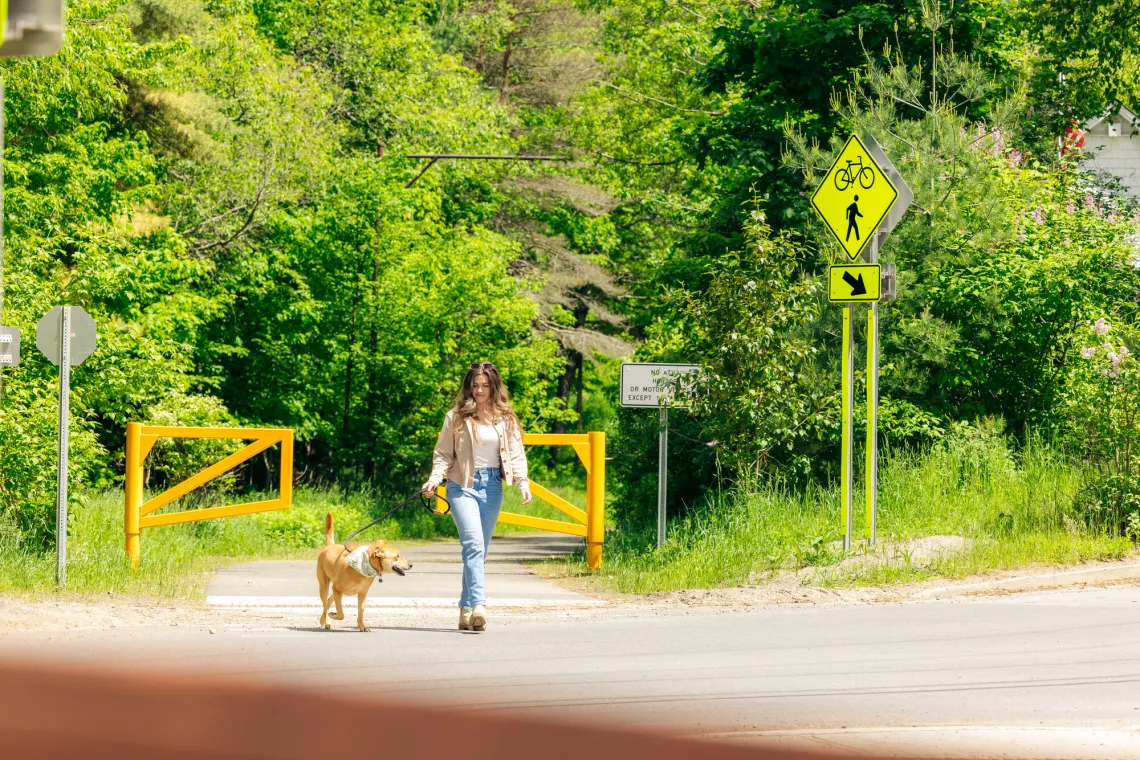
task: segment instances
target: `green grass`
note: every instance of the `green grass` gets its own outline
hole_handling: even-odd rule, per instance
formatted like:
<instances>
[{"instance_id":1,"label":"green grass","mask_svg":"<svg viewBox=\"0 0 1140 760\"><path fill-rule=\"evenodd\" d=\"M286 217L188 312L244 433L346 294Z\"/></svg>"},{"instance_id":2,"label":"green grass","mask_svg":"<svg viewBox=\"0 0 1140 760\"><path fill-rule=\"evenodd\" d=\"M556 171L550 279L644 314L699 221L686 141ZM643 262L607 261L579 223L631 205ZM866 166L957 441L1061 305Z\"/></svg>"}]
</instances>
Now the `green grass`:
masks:
<instances>
[{"instance_id":1,"label":"green grass","mask_svg":"<svg viewBox=\"0 0 1140 760\"><path fill-rule=\"evenodd\" d=\"M372 503L365 495L302 489L296 492L295 506L290 510L143 530L141 559L138 573L131 572L124 548L123 517L124 504L122 491L109 491L85 498L72 507L68 542L67 591L79 594L110 592L166 597L196 598L202 596L210 572L223 564L250 558L309 556L323 541L325 511L332 511L341 536L348 526L366 524ZM22 550L0 529L0 592L40 592L54 589L55 554Z\"/></svg>"},{"instance_id":2,"label":"green grass","mask_svg":"<svg viewBox=\"0 0 1140 760\"><path fill-rule=\"evenodd\" d=\"M1048 449L1034 445L1015 457L1001 441L966 440L923 454L901 453L889 458L881 473L878 537L883 544L934 535L956 535L971 541L966 550L920 563L899 552L890 562L838 568L843 556L838 543L842 537L838 490L813 486L801 492L774 486L742 487L715 497L688 517L671 524L666 545L660 550L647 547L648 537L608 536L600 584L615 591L642 593L756 583L780 570L812 567L825 585L858 585L896 583L939 576L954 578L1038 564L1072 564L1097 559L1119 559L1134 551L1129 539L1086 529L1071 507L1083 476L1082 470ZM584 559L580 556L545 566L553 574L585 576ZM863 500L857 493L853 536L863 537Z\"/></svg>"},{"instance_id":3,"label":"green grass","mask_svg":"<svg viewBox=\"0 0 1140 760\"><path fill-rule=\"evenodd\" d=\"M223 565L251 559L313 557L324 541L324 514L332 511L338 541L400 501L369 493L305 488L296 490L292 509L143 530L139 572L131 572L125 553L123 528L124 492L113 490L78 499L71 511L68 544L67 592L81 595L108 592L171 598L202 598L211 572ZM0 523L0 593L24 593L52 591L55 585L55 554L21 550L14 527ZM379 525L361 533L358 540L388 539L405 546L412 542L452 537L457 533L450 517L436 517L412 504ZM516 488L509 488L504 499L504 510L553 519L569 519L553 508L536 500L523 508ZM551 489L575 505L585 507L585 490L561 487ZM500 525L496 535L527 532L518 526ZM214 506L212 502L192 506Z\"/></svg>"},{"instance_id":4,"label":"green grass","mask_svg":"<svg viewBox=\"0 0 1140 760\"><path fill-rule=\"evenodd\" d=\"M896 583L938 577L956 578L1037 564L1058 565L1124 557L1133 551L1130 540L1085 528L1071 505L1084 475L1081 468L1047 449L1034 445L1015 457L1001 442L968 440L924 454L901 453L888 458L881 475L879 537L884 544L931 535L958 535L971 541L966 551L915 562L904 551L891 553L889 561L843 567L837 490L813 486L801 491L771 486L743 488L720 494L682 521L671 523L668 544L660 551L647 547L647 536L629 537L612 531L607 540L601 583L614 591L641 593L761 582L773 572L794 568L812 568L818 583L835 586ZM201 598L210 573L220 565L255 558L310 557L323 542L323 513L333 511L338 540L385 511L394 501L368 492L298 489L292 510L144 530L141 562L138 573L130 572L123 546L123 492L110 491L87 498L73 508L69 539L68 592L79 594L112 592L170 598ZM0 593L46 592L54 588L54 553L33 553L18 548L11 527L0 523ZM361 541L381 537L403 543L455 536L455 527L449 517L434 517L418 507L409 507L360 536ZM516 489L506 489L504 510L559 520L569 519L538 500L523 508ZM586 575L582 555L545 566L556 574ZM584 509L584 488L558 487L551 489ZM855 537L862 536L862 498L856 493ZM527 529L500 524L496 535L521 533Z\"/></svg>"}]
</instances>

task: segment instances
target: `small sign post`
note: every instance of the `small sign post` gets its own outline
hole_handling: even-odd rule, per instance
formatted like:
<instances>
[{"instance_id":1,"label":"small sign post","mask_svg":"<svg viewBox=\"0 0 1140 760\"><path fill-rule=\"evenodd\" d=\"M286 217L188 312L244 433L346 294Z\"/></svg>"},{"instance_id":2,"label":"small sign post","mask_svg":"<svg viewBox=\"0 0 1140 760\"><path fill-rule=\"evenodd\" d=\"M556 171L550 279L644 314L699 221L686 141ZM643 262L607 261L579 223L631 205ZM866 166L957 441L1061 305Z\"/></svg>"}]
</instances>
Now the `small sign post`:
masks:
<instances>
[{"instance_id":1,"label":"small sign post","mask_svg":"<svg viewBox=\"0 0 1140 760\"><path fill-rule=\"evenodd\" d=\"M869 303L867 334L867 394L865 487L866 517L869 545L873 547L876 541L877 527L878 443L877 439L879 368L880 343L879 338L879 301ZM880 247L906 213L913 200L913 192L875 139L868 134L865 139L867 149L875 163L897 190L898 196L881 222L868 252L868 261L878 265L878 254ZM894 300L897 286L895 265L886 265L880 285L885 282L880 300Z\"/></svg>"},{"instance_id":2,"label":"small sign post","mask_svg":"<svg viewBox=\"0 0 1140 760\"><path fill-rule=\"evenodd\" d=\"M66 581L68 490L69 420L71 348L70 332L71 328L71 307L65 306L61 309L60 322L60 334L64 337L60 342L60 368L57 471L57 518L56 541L57 557L56 578L58 587L64 588Z\"/></svg>"},{"instance_id":3,"label":"small sign post","mask_svg":"<svg viewBox=\"0 0 1140 760\"><path fill-rule=\"evenodd\" d=\"M666 515L668 436L668 408L672 399L674 388L672 381L699 370L698 365L684 364L622 363L621 368L621 405L626 407L659 408L658 502L657 507L657 548L664 546L666 535Z\"/></svg>"},{"instance_id":4,"label":"small sign post","mask_svg":"<svg viewBox=\"0 0 1140 760\"><path fill-rule=\"evenodd\" d=\"M841 445L841 492L845 550L851 549L854 472L853 412L854 398L854 343L853 304L864 302L869 306L867 330L867 422L865 452L866 531L870 546L875 545L877 525L877 441L879 353L879 301L894 299L895 275L893 265L882 269L877 261L879 248L902 218L913 199L913 193L873 137L851 135L811 197L811 204L834 239L851 260L856 260L866 252L868 263L832 265L829 269L829 301L842 304L841 397L842 422Z\"/></svg>"},{"instance_id":5,"label":"small sign post","mask_svg":"<svg viewBox=\"0 0 1140 760\"><path fill-rule=\"evenodd\" d=\"M58 306L52 308L37 324L36 345L52 363L60 366L57 473L57 514L56 537L57 560L56 575L57 586L63 588L66 582L68 483L70 368L81 364L96 348L96 323L85 310L76 306Z\"/></svg>"}]
</instances>

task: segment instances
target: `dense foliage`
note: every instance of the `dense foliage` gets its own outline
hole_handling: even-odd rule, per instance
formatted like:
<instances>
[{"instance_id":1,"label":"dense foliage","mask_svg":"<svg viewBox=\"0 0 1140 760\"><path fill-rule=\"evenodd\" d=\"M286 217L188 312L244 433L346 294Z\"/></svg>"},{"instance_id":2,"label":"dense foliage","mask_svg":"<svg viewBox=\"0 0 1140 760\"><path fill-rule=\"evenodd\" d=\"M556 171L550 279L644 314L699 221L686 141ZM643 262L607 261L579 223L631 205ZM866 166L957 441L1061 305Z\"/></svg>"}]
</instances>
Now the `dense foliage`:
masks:
<instances>
[{"instance_id":1,"label":"dense foliage","mask_svg":"<svg viewBox=\"0 0 1140 760\"><path fill-rule=\"evenodd\" d=\"M889 446L933 444L958 422L999 417L1020 441L1035 429L1092 457L1113 488L1086 491L1119 528L1136 512L1135 448L1118 443L1137 424L1114 381L1127 382L1136 345L1136 206L1110 188L1096 187L1052 142L1065 127L1137 99L1137 24L1126 0L1067 0L1063 3L909 0L758 0L735 4L657 0L494 0L289 3L278 0L80 0L70 5L67 44L55 58L0 61L6 94L4 323L25 331L24 362L0 376L0 532L42 547L52 533L55 369L31 347L34 324L55 303L81 304L99 321L99 351L74 374L72 468L78 483L111 486L121 477L125 424L135 419L177 424L286 426L296 430L298 480L392 493L422 477L437 426L469 361L492 360L501 368L524 424L533 430L607 429L618 523L635 534L650 519L655 415L615 408L616 360L625 357L701 362L704 371L691 410L674 414L675 454L691 464L672 483L674 511L745 472L801 484L830 478L835 449L836 311L824 304L820 277L834 253L806 208L806 195L848 131L874 132L915 191L915 205L882 253L900 271L900 298L883 309L883 427ZM215 445L163 444L150 456L151 486L180 478L226 450ZM1078 359L1095 319L1113 324L1121 375L1109 379ZM409 155L430 152L546 155L552 162L446 160L429 168ZM221 486L268 488L277 464L262 456ZM571 459L533 454L536 469L559 474Z\"/></svg>"}]
</instances>

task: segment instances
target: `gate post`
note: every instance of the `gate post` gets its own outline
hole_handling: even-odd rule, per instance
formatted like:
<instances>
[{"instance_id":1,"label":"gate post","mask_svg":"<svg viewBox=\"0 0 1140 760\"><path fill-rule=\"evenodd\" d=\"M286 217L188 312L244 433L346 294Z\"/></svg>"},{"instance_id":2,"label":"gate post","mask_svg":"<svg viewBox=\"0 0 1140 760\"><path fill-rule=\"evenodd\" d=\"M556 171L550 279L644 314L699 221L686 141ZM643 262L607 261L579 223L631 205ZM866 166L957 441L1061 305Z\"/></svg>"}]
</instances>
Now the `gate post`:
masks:
<instances>
[{"instance_id":1,"label":"gate post","mask_svg":"<svg viewBox=\"0 0 1140 760\"><path fill-rule=\"evenodd\" d=\"M293 479L293 430L288 430L283 436L281 442L280 476L279 499L283 504L292 505Z\"/></svg>"},{"instance_id":2,"label":"gate post","mask_svg":"<svg viewBox=\"0 0 1140 760\"><path fill-rule=\"evenodd\" d=\"M125 501L126 508L125 517L126 551L133 570L137 570L141 551L140 540L141 527L140 522L141 516L140 512L143 499L143 475L141 457L141 423L128 422L126 444Z\"/></svg>"},{"instance_id":3,"label":"gate post","mask_svg":"<svg viewBox=\"0 0 1140 760\"><path fill-rule=\"evenodd\" d=\"M587 535L586 539L588 568L595 571L601 568L605 526L605 432L590 432L588 436L590 465L587 477Z\"/></svg>"}]
</instances>

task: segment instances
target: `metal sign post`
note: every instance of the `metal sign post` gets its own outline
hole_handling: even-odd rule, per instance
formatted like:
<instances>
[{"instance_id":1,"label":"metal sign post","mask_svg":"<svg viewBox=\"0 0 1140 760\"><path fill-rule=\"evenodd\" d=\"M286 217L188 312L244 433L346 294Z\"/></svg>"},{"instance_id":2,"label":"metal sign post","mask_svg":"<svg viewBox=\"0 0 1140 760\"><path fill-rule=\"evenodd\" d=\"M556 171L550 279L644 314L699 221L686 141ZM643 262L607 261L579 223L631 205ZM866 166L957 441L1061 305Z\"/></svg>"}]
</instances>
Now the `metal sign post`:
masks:
<instances>
[{"instance_id":1,"label":"metal sign post","mask_svg":"<svg viewBox=\"0 0 1140 760\"><path fill-rule=\"evenodd\" d=\"M667 513L668 410L672 403L673 387L671 380L677 380L698 370L698 365L666 363L661 364L639 363L622 363L621 368L620 391L620 402L623 407L659 408L658 498L657 503L657 547L661 548L666 541Z\"/></svg>"},{"instance_id":2,"label":"metal sign post","mask_svg":"<svg viewBox=\"0 0 1140 760\"><path fill-rule=\"evenodd\" d=\"M842 308L842 352L841 409L842 419L841 442L841 468L842 472L841 491L841 503L844 534L843 551L850 551L852 540L853 476L853 396L854 374L854 349L852 315L852 307L848 305Z\"/></svg>"},{"instance_id":3,"label":"metal sign post","mask_svg":"<svg viewBox=\"0 0 1140 760\"><path fill-rule=\"evenodd\" d=\"M869 304L867 332L867 411L865 452L866 456L865 471L866 524L869 545L873 547L877 539L878 471L878 442L877 431L879 400L879 334L880 328L879 301ZM897 191L898 195L873 236L868 249L868 262L877 265L880 247L906 213L913 200L913 192L873 136L865 134L864 143L872 159ZM882 300L893 300L895 296L896 277L893 265L885 268L887 286L882 295Z\"/></svg>"},{"instance_id":4,"label":"metal sign post","mask_svg":"<svg viewBox=\"0 0 1140 760\"><path fill-rule=\"evenodd\" d=\"M36 345L52 363L60 367L57 474L56 573L57 584L61 589L66 583L68 488L69 399L71 367L80 365L96 348L96 323L82 307L56 306L37 322Z\"/></svg>"},{"instance_id":5,"label":"metal sign post","mask_svg":"<svg viewBox=\"0 0 1140 760\"><path fill-rule=\"evenodd\" d=\"M867 409L864 470L866 509L865 529L870 546L875 544L877 532L877 491L878 469L877 435L879 370L879 301L894 299L895 273L893 266L881 267L878 262L879 248L903 216L913 199L913 193L873 137L851 135L811 197L811 204L841 249L853 260L865 253L868 264L831 265L829 273L829 301L842 303L841 414L841 504L845 551L850 550L852 543L854 464L853 420L854 350L852 311L854 302L868 303L867 344Z\"/></svg>"},{"instance_id":6,"label":"metal sign post","mask_svg":"<svg viewBox=\"0 0 1140 760\"><path fill-rule=\"evenodd\" d=\"M61 343L58 429L59 433L57 468L56 581L58 587L63 588L66 583L68 488L69 399L71 353L70 349L71 317L71 306L64 306L60 311L60 333L64 338Z\"/></svg>"},{"instance_id":7,"label":"metal sign post","mask_svg":"<svg viewBox=\"0 0 1140 760\"><path fill-rule=\"evenodd\" d=\"M664 544L666 539L666 516L667 482L668 436L668 407L664 405L660 406L659 426L658 488L657 519L657 547L661 548Z\"/></svg>"},{"instance_id":8,"label":"metal sign post","mask_svg":"<svg viewBox=\"0 0 1140 760\"><path fill-rule=\"evenodd\" d=\"M867 329L867 361L866 380L867 404L865 455L865 480L866 522L869 546L874 546L876 542L877 516L877 478L878 474L877 443L878 393L879 371L879 335L878 302L872 302L869 306ZM877 264L880 239L878 232L871 243L869 250L869 261Z\"/></svg>"}]
</instances>

